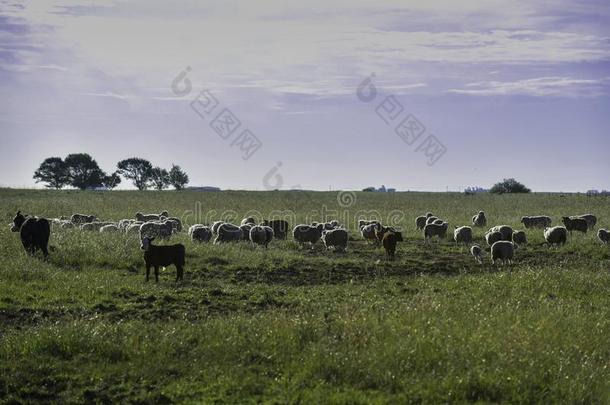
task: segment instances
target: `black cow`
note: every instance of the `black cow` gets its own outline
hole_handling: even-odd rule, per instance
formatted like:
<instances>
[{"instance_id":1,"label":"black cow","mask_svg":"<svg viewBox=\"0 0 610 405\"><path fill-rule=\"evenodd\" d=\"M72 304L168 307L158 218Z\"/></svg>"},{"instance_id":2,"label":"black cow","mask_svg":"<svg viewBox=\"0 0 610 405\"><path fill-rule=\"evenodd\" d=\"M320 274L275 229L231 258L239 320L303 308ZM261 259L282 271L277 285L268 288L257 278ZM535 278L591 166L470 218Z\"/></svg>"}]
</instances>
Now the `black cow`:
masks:
<instances>
[{"instance_id":1,"label":"black cow","mask_svg":"<svg viewBox=\"0 0 610 405\"><path fill-rule=\"evenodd\" d=\"M50 235L50 224L46 218L29 217L22 215L19 210L13 220L13 224L11 228L11 232L20 232L21 241L26 251L30 254L34 254L37 250L41 250L45 258L48 257L48 243Z\"/></svg>"}]
</instances>

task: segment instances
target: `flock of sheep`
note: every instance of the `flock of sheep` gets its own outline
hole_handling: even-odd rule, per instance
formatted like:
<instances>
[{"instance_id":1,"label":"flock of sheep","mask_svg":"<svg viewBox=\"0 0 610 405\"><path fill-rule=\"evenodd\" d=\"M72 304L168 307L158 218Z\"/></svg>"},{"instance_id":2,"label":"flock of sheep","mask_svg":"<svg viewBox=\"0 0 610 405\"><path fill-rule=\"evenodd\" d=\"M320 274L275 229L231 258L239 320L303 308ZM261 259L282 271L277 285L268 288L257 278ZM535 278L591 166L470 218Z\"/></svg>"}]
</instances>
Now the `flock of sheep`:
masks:
<instances>
[{"instance_id":1,"label":"flock of sheep","mask_svg":"<svg viewBox=\"0 0 610 405\"><path fill-rule=\"evenodd\" d=\"M170 216L166 210L158 214L144 214L138 211L133 219L123 219L117 222L101 222L93 215L74 214L69 218L55 218L49 222L60 229L72 228L103 233L120 232L139 235L146 265L146 277L148 281L150 269L155 267L155 275L158 281L158 267L173 264L177 267L177 280L181 279L183 275L185 248L182 244L161 246L151 244L157 238L167 240L174 234L183 231L182 220ZM188 229L188 234L192 241L206 243L214 239L214 244L243 241L249 241L254 245L267 247L273 239L287 239L289 232L289 222L280 219L265 220L258 224L254 218L243 218L239 225L217 220L211 225L195 224ZM521 218L521 222L526 229L536 228L543 229L546 243L550 246L564 245L573 231L586 233L594 228L597 222L597 216L590 214L562 218L563 226L551 226L552 220L549 216L526 216ZM346 251L349 238L348 230L337 221L296 225L292 230L293 239L302 246L307 245L313 247L321 240L327 250ZM528 243L526 232L507 225L498 225L490 228L484 236L491 255L491 262L511 263L518 246ZM365 241L383 246L389 260L394 260L397 243L403 241L402 231L386 226L375 220L358 220L359 233ZM25 249L30 251L26 243L37 245L46 254L47 235L39 239L43 242L33 243L32 233L48 233L44 218L22 216L19 211L12 224L12 231L18 231L21 227L21 236ZM469 246L472 255L479 263L483 263L484 248L473 243L473 227L487 228L487 217L482 210L472 217L472 226L455 226L453 232L453 240L458 244ZM433 238L446 239L450 224L430 213L416 218L415 225L423 234L425 245L431 245ZM605 229L598 229L597 236L602 243L610 244L610 232Z\"/></svg>"}]
</instances>

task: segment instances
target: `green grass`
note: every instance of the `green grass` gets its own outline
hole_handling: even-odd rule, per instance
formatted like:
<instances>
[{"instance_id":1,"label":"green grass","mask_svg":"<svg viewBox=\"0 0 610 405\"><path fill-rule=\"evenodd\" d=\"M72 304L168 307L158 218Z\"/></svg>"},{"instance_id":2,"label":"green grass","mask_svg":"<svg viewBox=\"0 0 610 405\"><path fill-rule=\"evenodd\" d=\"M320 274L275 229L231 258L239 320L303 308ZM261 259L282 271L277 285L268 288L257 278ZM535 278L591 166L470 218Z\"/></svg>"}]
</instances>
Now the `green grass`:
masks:
<instances>
[{"instance_id":1,"label":"green grass","mask_svg":"<svg viewBox=\"0 0 610 405\"><path fill-rule=\"evenodd\" d=\"M52 250L49 262L25 255L17 235L2 226L0 236L0 403L31 402L81 403L86 402L206 403L215 402L325 403L482 402L529 403L610 403L610 249L598 243L593 233L573 236L565 247L548 250L539 231L528 231L530 245L518 250L514 266L477 265L466 249L444 240L427 249L413 226L415 216L430 211L456 225L468 224L473 213L485 209L491 224L508 224L518 228L521 215L548 214L558 223L561 216L591 212L599 215L601 228L610 226L610 198L547 194L466 196L447 193L357 193L355 206L340 208L336 193L290 192L109 192L0 190L0 217L7 224L17 210L48 217L90 212L107 221L133 217L136 211L158 212L164 209L190 223L216 219L240 219L253 209L259 217L275 211L294 211L293 222L321 220L320 213L327 212L349 226L352 239L347 254L301 249L292 241L274 241L267 251L242 244L218 246L192 244L184 233L171 239L187 246L186 280L176 285L174 266L162 271L160 284L144 283L142 255L137 238L53 229L50 243ZM353 229L356 215L373 211L405 228L406 242L399 244L397 261L385 262L383 250L364 243ZM480 244L484 230L475 230Z\"/></svg>"}]
</instances>

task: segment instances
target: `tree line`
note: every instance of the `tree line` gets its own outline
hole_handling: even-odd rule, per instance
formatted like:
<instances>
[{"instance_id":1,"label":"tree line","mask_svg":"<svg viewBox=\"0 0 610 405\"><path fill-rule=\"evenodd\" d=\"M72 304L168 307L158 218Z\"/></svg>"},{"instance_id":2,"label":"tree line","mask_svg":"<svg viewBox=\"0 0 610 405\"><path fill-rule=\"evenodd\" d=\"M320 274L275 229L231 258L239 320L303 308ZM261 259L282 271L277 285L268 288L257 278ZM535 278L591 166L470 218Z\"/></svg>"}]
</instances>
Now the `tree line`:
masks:
<instances>
[{"instance_id":1,"label":"tree line","mask_svg":"<svg viewBox=\"0 0 610 405\"><path fill-rule=\"evenodd\" d=\"M188 175L177 165L172 164L170 171L162 168L153 166L148 160L135 157L122 160L117 163L117 170L110 174L105 173L90 155L85 153L70 154L64 159L57 157L46 158L35 172L33 177L37 183L42 182L48 188L59 189L69 186L84 190L104 187L111 190L117 187L121 182L121 177L131 181L139 191L151 188L158 190L162 190L172 186L177 190L183 189L189 182Z\"/></svg>"}]
</instances>

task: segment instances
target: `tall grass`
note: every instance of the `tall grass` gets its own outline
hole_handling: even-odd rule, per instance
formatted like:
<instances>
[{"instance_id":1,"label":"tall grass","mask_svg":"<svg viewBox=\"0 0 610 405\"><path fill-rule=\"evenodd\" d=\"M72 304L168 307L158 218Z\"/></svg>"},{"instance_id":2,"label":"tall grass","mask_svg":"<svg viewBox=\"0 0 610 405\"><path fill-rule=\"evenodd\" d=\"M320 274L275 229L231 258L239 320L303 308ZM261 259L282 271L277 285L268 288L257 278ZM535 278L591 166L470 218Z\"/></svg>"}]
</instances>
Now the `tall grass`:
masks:
<instances>
[{"instance_id":1,"label":"tall grass","mask_svg":"<svg viewBox=\"0 0 610 405\"><path fill-rule=\"evenodd\" d=\"M267 251L244 243L220 246L192 244L184 233L171 240L187 245L186 281L176 284L173 266L162 272L160 285L145 283L138 237L53 229L50 260L25 255L17 236L3 226L0 237L0 402L180 402L369 403L428 402L610 403L610 249L598 243L593 234L573 236L565 247L550 250L542 244L541 231L528 231L530 245L517 251L516 265L509 267L478 266L465 249L444 240L427 249L414 228L414 218L428 210L456 225L468 224L473 213L485 209L492 224L506 223L518 228L521 215L548 214L558 223L560 216L590 212L599 215L601 226L609 227L610 200L576 195L467 196L441 193L356 194L356 204L346 209L337 205L337 193L269 192L176 193L172 192L92 192L0 190L1 216L7 224L17 210L52 218L82 211L110 221L132 216L136 211L157 212L167 208L172 215L195 220L188 211L234 211L239 217L254 209L265 216L274 210L294 210L297 222L309 219L313 211L337 210L337 216L376 209L385 217L398 210L405 214L401 224L407 237L395 262L385 262L382 250L364 243L354 231L347 254L303 249L292 241L275 241ZM484 230L476 230L479 243Z\"/></svg>"}]
</instances>

